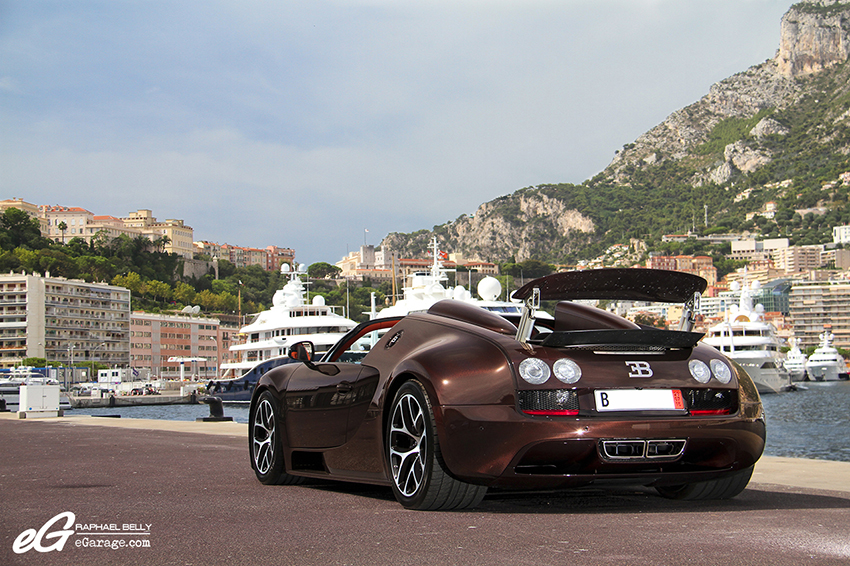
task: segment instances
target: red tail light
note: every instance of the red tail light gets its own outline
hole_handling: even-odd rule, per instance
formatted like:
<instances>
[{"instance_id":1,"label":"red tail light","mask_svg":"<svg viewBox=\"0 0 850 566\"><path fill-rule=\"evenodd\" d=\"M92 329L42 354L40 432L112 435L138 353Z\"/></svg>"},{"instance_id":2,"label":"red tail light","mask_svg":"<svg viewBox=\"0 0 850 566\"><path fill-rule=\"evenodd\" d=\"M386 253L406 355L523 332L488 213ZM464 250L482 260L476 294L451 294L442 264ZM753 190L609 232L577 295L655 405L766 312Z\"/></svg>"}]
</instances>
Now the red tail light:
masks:
<instances>
[{"instance_id":1,"label":"red tail light","mask_svg":"<svg viewBox=\"0 0 850 566\"><path fill-rule=\"evenodd\" d=\"M717 409L715 410L691 410L690 413L693 416L698 416L721 415L726 415L731 414L731 409Z\"/></svg>"}]
</instances>

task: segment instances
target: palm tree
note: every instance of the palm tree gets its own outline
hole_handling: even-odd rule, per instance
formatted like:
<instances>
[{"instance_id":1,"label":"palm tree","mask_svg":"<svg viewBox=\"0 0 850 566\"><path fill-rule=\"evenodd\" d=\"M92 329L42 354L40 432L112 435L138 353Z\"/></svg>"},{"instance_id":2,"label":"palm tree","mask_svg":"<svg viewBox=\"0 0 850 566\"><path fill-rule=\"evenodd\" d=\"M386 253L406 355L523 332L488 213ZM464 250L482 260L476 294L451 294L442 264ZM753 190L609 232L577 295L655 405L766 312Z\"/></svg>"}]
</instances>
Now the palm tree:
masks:
<instances>
[{"instance_id":1,"label":"palm tree","mask_svg":"<svg viewBox=\"0 0 850 566\"><path fill-rule=\"evenodd\" d=\"M154 240L153 243L155 250L160 253L164 252L166 246L171 243L171 239L167 235L163 235L163 236Z\"/></svg>"},{"instance_id":2,"label":"palm tree","mask_svg":"<svg viewBox=\"0 0 850 566\"><path fill-rule=\"evenodd\" d=\"M62 240L63 246L65 243L65 233L68 227L65 221L61 221L58 226L59 229L62 233Z\"/></svg>"}]
</instances>

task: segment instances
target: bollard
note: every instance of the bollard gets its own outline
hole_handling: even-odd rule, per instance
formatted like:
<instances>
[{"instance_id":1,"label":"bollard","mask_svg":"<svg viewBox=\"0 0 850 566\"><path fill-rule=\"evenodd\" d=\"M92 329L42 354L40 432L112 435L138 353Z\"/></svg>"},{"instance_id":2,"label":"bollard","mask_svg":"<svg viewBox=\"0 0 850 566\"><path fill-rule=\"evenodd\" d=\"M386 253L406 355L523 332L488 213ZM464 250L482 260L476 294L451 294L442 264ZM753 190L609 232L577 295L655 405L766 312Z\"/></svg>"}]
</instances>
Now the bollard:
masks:
<instances>
[{"instance_id":1,"label":"bollard","mask_svg":"<svg viewBox=\"0 0 850 566\"><path fill-rule=\"evenodd\" d=\"M233 421L232 417L228 417L224 416L223 405L222 400L218 397L213 397L207 396L202 399L202 402L210 405L210 416L206 417L196 418L196 422L218 422Z\"/></svg>"},{"instance_id":2,"label":"bollard","mask_svg":"<svg viewBox=\"0 0 850 566\"><path fill-rule=\"evenodd\" d=\"M7 404L5 398L0 397L0 412L8 412L7 408Z\"/></svg>"}]
</instances>

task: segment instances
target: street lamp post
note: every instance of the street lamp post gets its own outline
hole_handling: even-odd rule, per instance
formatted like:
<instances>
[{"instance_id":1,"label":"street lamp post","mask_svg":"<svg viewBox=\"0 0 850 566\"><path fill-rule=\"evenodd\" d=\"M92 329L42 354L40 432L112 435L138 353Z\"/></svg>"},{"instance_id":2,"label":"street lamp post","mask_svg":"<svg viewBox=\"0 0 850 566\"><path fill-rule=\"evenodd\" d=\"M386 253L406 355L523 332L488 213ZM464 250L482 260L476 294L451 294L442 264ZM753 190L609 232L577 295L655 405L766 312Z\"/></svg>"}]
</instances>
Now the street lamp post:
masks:
<instances>
[{"instance_id":1,"label":"street lamp post","mask_svg":"<svg viewBox=\"0 0 850 566\"><path fill-rule=\"evenodd\" d=\"M94 373L94 352L102 348L106 348L106 342L101 342L101 343L92 348L90 352L89 368L90 372L89 377L89 381L97 381L97 379L93 379Z\"/></svg>"},{"instance_id":2,"label":"street lamp post","mask_svg":"<svg viewBox=\"0 0 850 566\"><path fill-rule=\"evenodd\" d=\"M73 355L73 350L75 349L76 345L69 343L67 347L70 362L71 382L73 383L73 369L74 364ZM66 371L65 380L65 386L67 391L68 385L68 377Z\"/></svg>"}]
</instances>

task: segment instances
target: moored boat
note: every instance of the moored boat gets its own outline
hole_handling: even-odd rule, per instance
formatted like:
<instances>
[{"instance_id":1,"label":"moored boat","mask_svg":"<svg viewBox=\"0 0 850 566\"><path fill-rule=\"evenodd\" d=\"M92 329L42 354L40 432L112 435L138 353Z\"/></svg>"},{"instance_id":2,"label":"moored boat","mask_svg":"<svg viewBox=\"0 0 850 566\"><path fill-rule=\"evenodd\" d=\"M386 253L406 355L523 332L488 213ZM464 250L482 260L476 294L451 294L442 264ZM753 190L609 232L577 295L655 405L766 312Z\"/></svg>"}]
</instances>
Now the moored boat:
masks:
<instances>
[{"instance_id":1,"label":"moored boat","mask_svg":"<svg viewBox=\"0 0 850 566\"><path fill-rule=\"evenodd\" d=\"M806 380L806 368L807 356L800 350L798 340L791 338L788 341L791 347L787 353L785 359L784 364L790 375L792 381L802 381Z\"/></svg>"},{"instance_id":2,"label":"moored boat","mask_svg":"<svg viewBox=\"0 0 850 566\"><path fill-rule=\"evenodd\" d=\"M848 372L844 358L833 345L834 336L827 328L820 335L821 343L809 358L806 364L806 371L808 379L812 381L833 381L841 379L845 380L848 379Z\"/></svg>"},{"instance_id":3,"label":"moored boat","mask_svg":"<svg viewBox=\"0 0 850 566\"><path fill-rule=\"evenodd\" d=\"M774 326L764 319L764 307L760 304L753 305L751 292L759 289L757 280L749 290L745 284L736 289L737 285L733 284L733 290L741 290L739 305L733 305L725 312L724 321L710 328L708 335L703 341L712 346L744 368L754 381L760 393L775 393L785 391L792 387L790 375L785 366L781 350L782 343L776 334Z\"/></svg>"},{"instance_id":4,"label":"moored boat","mask_svg":"<svg viewBox=\"0 0 850 566\"><path fill-rule=\"evenodd\" d=\"M286 263L281 269L282 274L289 274L290 280L273 296L273 305L270 309L257 314L250 323L240 329L240 333L245 336L245 341L229 348L238 357L237 361L220 364L221 376L209 382L207 386L208 394L219 397L226 402L249 401L253 387L261 376L274 367L293 362L289 357L291 346L302 341L312 341L317 356L326 351L357 323L337 312L341 308L326 305L323 297L316 295L312 301L308 300L306 286L301 279L302 271L291 271Z\"/></svg>"}]
</instances>

